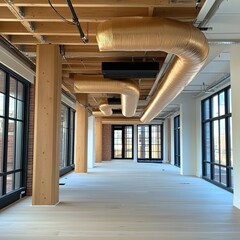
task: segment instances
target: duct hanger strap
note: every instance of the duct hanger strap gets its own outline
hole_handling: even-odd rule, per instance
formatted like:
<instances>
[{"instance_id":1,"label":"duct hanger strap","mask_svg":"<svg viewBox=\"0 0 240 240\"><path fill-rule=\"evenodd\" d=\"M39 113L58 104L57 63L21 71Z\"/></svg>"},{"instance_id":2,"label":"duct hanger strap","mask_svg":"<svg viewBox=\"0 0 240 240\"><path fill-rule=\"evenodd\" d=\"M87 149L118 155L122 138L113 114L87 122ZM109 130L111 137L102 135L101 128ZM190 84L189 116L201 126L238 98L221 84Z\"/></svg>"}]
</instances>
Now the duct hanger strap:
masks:
<instances>
[{"instance_id":1,"label":"duct hanger strap","mask_svg":"<svg viewBox=\"0 0 240 240\"><path fill-rule=\"evenodd\" d=\"M97 30L97 40L100 51L162 51L176 55L175 59L169 66L164 76L160 80L156 90L152 98L141 117L141 122L149 122L159 114L184 88L188 84L189 84L202 67L208 55L208 43L201 31L190 24L169 19L141 17L135 17L133 18L123 18L115 19L100 23Z\"/></svg>"}]
</instances>

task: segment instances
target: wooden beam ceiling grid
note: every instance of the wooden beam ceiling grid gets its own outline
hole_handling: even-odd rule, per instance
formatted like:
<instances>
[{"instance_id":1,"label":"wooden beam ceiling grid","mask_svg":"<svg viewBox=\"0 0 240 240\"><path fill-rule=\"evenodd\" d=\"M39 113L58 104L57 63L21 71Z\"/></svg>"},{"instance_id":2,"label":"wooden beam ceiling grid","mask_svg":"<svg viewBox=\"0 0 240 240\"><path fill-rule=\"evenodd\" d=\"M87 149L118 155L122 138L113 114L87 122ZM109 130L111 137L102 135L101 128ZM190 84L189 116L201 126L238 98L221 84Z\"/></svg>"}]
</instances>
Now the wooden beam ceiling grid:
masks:
<instances>
[{"instance_id":1,"label":"wooden beam ceiling grid","mask_svg":"<svg viewBox=\"0 0 240 240\"><path fill-rule=\"evenodd\" d=\"M167 54L159 51L151 52L100 52L96 40L96 30L99 22L118 17L129 17L133 16L166 17L189 22L194 21L200 9L195 9L196 0L181 1L181 0L116 0L72 0L73 5L85 34L89 36L89 44L83 44L81 40L76 26L68 24L58 17L48 4L48 1L36 0L0 0L0 34L35 62L36 56L36 45L44 43L54 44L58 44L62 46L62 63L63 69L62 73L64 78L68 79L68 82L71 86L71 79L74 74L80 79L97 79L102 74L101 69L101 62L122 62L141 61L148 62L157 61L161 67L164 60ZM140 99L145 101L154 83L155 79L135 79L140 88ZM51 0L53 5L67 20L72 21L71 13L67 5L66 0ZM91 107L98 107L99 101L104 97L120 96L112 94L89 94L89 103ZM144 104L138 106L137 115L141 113L145 107L147 102L143 101ZM206 1L202 0L202 4Z\"/></svg>"}]
</instances>

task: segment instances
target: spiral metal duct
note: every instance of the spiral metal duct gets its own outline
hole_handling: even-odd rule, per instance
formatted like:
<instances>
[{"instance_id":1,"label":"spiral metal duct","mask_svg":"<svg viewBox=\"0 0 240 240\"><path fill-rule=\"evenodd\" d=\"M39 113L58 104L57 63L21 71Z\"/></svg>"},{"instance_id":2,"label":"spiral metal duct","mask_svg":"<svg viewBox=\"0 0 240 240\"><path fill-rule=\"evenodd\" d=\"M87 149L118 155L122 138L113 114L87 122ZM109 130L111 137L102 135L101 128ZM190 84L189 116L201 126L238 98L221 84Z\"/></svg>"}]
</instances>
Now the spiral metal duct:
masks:
<instances>
[{"instance_id":1,"label":"spiral metal duct","mask_svg":"<svg viewBox=\"0 0 240 240\"><path fill-rule=\"evenodd\" d=\"M152 98L140 118L141 122L149 122L154 118L183 90L185 86L189 84L202 67L208 55L208 44L204 35L196 28L189 23L179 22L174 20L158 18L138 17L133 18L123 18L115 19L100 23L97 30L97 40L100 51L164 51L176 55L176 56L163 77L162 77Z\"/></svg>"},{"instance_id":2,"label":"spiral metal duct","mask_svg":"<svg viewBox=\"0 0 240 240\"><path fill-rule=\"evenodd\" d=\"M139 98L140 93L138 85L133 81L127 80L122 81L118 80L100 79L96 80L91 80L83 81L85 80L77 81L79 80L74 80L73 88L75 93L106 93L121 94L122 114L127 117L131 117L135 114Z\"/></svg>"}]
</instances>

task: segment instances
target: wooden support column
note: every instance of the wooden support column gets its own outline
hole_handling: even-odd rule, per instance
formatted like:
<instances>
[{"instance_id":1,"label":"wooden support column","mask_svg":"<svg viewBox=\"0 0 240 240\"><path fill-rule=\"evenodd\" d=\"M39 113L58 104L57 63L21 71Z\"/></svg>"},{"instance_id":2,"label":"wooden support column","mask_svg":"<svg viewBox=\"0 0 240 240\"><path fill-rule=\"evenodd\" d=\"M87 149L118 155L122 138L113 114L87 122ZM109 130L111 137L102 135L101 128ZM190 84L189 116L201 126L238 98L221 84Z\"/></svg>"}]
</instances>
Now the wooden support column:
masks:
<instances>
[{"instance_id":1,"label":"wooden support column","mask_svg":"<svg viewBox=\"0 0 240 240\"><path fill-rule=\"evenodd\" d=\"M58 45L38 45L37 48L36 78L35 97L35 111L34 134L34 148L33 171L33 186L32 205L54 205L58 203L59 199L59 162L60 140L60 118L61 96L61 81L62 76L61 57Z\"/></svg>"},{"instance_id":2,"label":"wooden support column","mask_svg":"<svg viewBox=\"0 0 240 240\"><path fill-rule=\"evenodd\" d=\"M95 128L96 133L95 136L95 162L98 163L102 162L102 118L96 118L95 123L96 123Z\"/></svg>"},{"instance_id":3,"label":"wooden support column","mask_svg":"<svg viewBox=\"0 0 240 240\"><path fill-rule=\"evenodd\" d=\"M76 121L75 142L75 172L78 173L86 173L87 171L87 162L88 154L87 156L88 148L88 112L86 108L88 102L87 98L87 94L76 94L77 101L76 104Z\"/></svg>"}]
</instances>

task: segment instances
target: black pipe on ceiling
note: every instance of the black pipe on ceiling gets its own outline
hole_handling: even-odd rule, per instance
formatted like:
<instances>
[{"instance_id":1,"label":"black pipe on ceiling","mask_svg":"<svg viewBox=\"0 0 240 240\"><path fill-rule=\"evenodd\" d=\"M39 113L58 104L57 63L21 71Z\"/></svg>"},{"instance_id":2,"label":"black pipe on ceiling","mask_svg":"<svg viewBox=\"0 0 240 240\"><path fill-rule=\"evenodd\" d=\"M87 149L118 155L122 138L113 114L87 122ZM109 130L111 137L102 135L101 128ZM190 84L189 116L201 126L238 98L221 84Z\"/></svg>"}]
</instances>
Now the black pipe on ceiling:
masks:
<instances>
[{"instance_id":1,"label":"black pipe on ceiling","mask_svg":"<svg viewBox=\"0 0 240 240\"><path fill-rule=\"evenodd\" d=\"M88 43L88 39L86 35L84 33L82 29L79 21L75 11L72 5L71 0L66 0L69 8L72 14L73 21L77 27L80 34L81 40L82 38L83 43Z\"/></svg>"}]
</instances>

